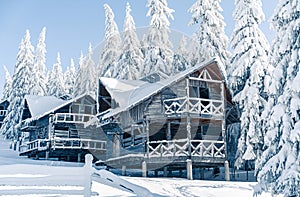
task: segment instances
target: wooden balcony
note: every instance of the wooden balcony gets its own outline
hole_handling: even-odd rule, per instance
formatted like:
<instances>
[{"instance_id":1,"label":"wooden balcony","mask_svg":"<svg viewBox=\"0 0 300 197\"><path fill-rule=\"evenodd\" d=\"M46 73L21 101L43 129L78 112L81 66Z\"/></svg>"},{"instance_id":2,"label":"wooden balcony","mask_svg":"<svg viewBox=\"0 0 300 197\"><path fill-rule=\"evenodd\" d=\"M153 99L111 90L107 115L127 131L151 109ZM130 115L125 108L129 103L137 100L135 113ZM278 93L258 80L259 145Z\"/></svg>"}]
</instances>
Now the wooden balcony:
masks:
<instances>
[{"instance_id":1,"label":"wooden balcony","mask_svg":"<svg viewBox=\"0 0 300 197\"><path fill-rule=\"evenodd\" d=\"M149 152L148 151L147 155L149 158L156 157L179 157L183 156L192 157L215 158L225 159L225 144L223 141L203 140L191 140L189 143L188 139L181 139L179 140L173 140L167 141L169 140L157 141L151 141L147 143Z\"/></svg>"},{"instance_id":2,"label":"wooden balcony","mask_svg":"<svg viewBox=\"0 0 300 197\"><path fill-rule=\"evenodd\" d=\"M47 143L50 141L47 139L39 139L29 142L27 142L27 143L20 146L20 151L21 155L23 153L34 151L42 151L47 150Z\"/></svg>"},{"instance_id":3,"label":"wooden balcony","mask_svg":"<svg viewBox=\"0 0 300 197\"><path fill-rule=\"evenodd\" d=\"M184 113L196 114L201 115L205 115L217 117L223 117L224 113L224 105L222 100L218 100L199 98L193 98L181 97L183 98L179 98L164 100L164 103L165 115L169 116L180 115Z\"/></svg>"},{"instance_id":4,"label":"wooden balcony","mask_svg":"<svg viewBox=\"0 0 300 197\"><path fill-rule=\"evenodd\" d=\"M54 149L79 149L96 150L106 150L106 141L96 140L87 139L71 138L53 138L55 139L51 140L51 148Z\"/></svg>"},{"instance_id":5,"label":"wooden balcony","mask_svg":"<svg viewBox=\"0 0 300 197\"><path fill-rule=\"evenodd\" d=\"M106 141L94 140L89 139L69 138L55 138L51 140L47 139L38 139L24 144L20 147L20 151L21 155L29 152L36 151L45 151L50 148L53 150L58 149L74 149L95 150L99 150L103 151L106 150Z\"/></svg>"},{"instance_id":6,"label":"wooden balcony","mask_svg":"<svg viewBox=\"0 0 300 197\"><path fill-rule=\"evenodd\" d=\"M53 123L69 123L84 124L92 120L98 118L94 115L86 114L66 113L55 113L53 117Z\"/></svg>"},{"instance_id":7,"label":"wooden balcony","mask_svg":"<svg viewBox=\"0 0 300 197\"><path fill-rule=\"evenodd\" d=\"M0 116L6 116L7 114L7 110L0 110Z\"/></svg>"}]
</instances>

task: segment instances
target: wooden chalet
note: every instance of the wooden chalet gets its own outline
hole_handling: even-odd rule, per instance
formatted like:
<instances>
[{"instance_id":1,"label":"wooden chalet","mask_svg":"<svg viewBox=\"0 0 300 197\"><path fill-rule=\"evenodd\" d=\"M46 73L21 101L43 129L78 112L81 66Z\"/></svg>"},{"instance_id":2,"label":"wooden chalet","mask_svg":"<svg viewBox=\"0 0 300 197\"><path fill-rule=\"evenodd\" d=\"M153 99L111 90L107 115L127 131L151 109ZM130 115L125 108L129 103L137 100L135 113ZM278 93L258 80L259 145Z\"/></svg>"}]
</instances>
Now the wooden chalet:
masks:
<instances>
[{"instance_id":1,"label":"wooden chalet","mask_svg":"<svg viewBox=\"0 0 300 197\"><path fill-rule=\"evenodd\" d=\"M96 102L94 98L88 94L85 94L68 101L51 96L33 96L29 95L25 97L25 107L22 113L22 121L20 128L22 135L22 140L20 148L20 155L22 156L35 157L56 158L68 160L74 160L81 161L86 153L92 153L98 160L105 154L106 146L106 140L103 140L101 132L93 125L86 126L86 123L97 119L95 115L96 113Z\"/></svg>"},{"instance_id":2,"label":"wooden chalet","mask_svg":"<svg viewBox=\"0 0 300 197\"><path fill-rule=\"evenodd\" d=\"M155 170L156 174L159 170L168 171L187 169L191 169L191 165L195 168L214 167L223 166L227 161L226 130L226 124L233 121L225 119L229 116L231 105L230 96L225 85L225 79L218 65L218 61L214 59L195 66L178 74L159 81L141 81L119 80L108 78L99 78L98 101L100 113L98 115L101 127L110 140L107 145L107 156L106 165L125 170L126 168L143 169L143 175L146 176L148 171ZM186 167L188 163L190 167Z\"/></svg>"},{"instance_id":3,"label":"wooden chalet","mask_svg":"<svg viewBox=\"0 0 300 197\"><path fill-rule=\"evenodd\" d=\"M4 101L0 101L0 129L6 116L8 112L7 110L9 105L9 102L6 100L2 100Z\"/></svg>"}]
</instances>

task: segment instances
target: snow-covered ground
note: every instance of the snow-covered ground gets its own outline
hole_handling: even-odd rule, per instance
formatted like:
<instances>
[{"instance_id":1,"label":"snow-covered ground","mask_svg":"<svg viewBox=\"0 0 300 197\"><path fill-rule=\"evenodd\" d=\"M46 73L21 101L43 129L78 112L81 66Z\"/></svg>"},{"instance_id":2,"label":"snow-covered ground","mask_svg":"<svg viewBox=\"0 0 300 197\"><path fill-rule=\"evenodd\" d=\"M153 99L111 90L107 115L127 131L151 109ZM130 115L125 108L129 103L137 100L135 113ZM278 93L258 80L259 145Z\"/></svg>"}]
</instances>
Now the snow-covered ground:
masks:
<instances>
[{"instance_id":1,"label":"snow-covered ground","mask_svg":"<svg viewBox=\"0 0 300 197\"><path fill-rule=\"evenodd\" d=\"M54 196L78 196L82 195L76 192L83 189L79 186L49 186L43 183L43 177L49 176L49 175L56 167L60 167L65 171L61 173L65 173L67 167L70 174L75 167L82 167L83 163L77 163L57 161L35 160L24 157L19 157L17 152L9 149L9 142L1 139L0 142L0 196ZM115 178L116 182L124 182L126 185L126 181L134 187L151 191L154 196L182 196L217 197L241 197L253 196L253 188L256 183L254 182L234 182L216 181L188 180L181 178L149 178L121 176L119 177L110 177ZM119 196L137 196L130 192L123 191L117 187L105 185L93 180L92 187L92 191L100 196L112 197ZM24 183L29 178L36 181L36 186L22 186L12 183L16 180L24 179ZM63 182L71 177L65 177L61 176L57 182ZM260 196L263 197L271 197L271 195L265 193ZM32 169L26 169L27 174L23 173L25 166ZM59 195L54 192L58 189L61 191ZM106 176L111 176L108 172Z\"/></svg>"}]
</instances>

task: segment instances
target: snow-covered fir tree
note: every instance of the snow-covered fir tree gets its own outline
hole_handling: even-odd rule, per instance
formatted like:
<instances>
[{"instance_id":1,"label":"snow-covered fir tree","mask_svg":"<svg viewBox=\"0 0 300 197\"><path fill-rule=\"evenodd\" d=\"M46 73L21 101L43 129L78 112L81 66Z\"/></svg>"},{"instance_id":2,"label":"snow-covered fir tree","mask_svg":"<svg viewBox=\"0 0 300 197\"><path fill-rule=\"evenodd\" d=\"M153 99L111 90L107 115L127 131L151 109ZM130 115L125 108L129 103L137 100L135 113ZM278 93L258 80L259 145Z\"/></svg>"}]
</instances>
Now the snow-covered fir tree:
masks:
<instances>
[{"instance_id":1,"label":"snow-covered fir tree","mask_svg":"<svg viewBox=\"0 0 300 197\"><path fill-rule=\"evenodd\" d=\"M70 62L70 66L68 67L67 68L65 73L64 74L65 86L65 90L66 94L70 95L71 96L72 96L74 92L74 88L76 77L76 70L74 62L75 61L71 58Z\"/></svg>"},{"instance_id":2,"label":"snow-covered fir tree","mask_svg":"<svg viewBox=\"0 0 300 197\"><path fill-rule=\"evenodd\" d=\"M84 60L84 61L83 65L81 69L82 73L81 84L81 89L80 87L81 93L79 94L83 94L89 92L93 92L96 96L97 84L95 68L95 64L92 58L93 53L92 46L93 45L89 44L88 53Z\"/></svg>"},{"instance_id":3,"label":"snow-covered fir tree","mask_svg":"<svg viewBox=\"0 0 300 197\"><path fill-rule=\"evenodd\" d=\"M76 73L76 77L75 80L76 78L74 85L74 94L73 92L74 97L81 95L83 91L82 87L83 75L83 74L85 59L83 55L82 50L81 53L78 64L78 69Z\"/></svg>"},{"instance_id":4,"label":"snow-covered fir tree","mask_svg":"<svg viewBox=\"0 0 300 197\"><path fill-rule=\"evenodd\" d=\"M241 114L241 132L238 144L238 148L236 158L235 167L241 168L246 160L254 160L259 157L262 149L263 139L262 122L260 118L266 101L264 97L265 90L264 83L265 76L269 75L272 69L268 61L269 44L263 32L259 29L259 25L265 18L262 8L261 0L255 0L251 1L245 0L236 0L233 16L236 22L234 30L232 35L231 42L232 53L228 70L228 83L233 94L233 101L238 104Z\"/></svg>"},{"instance_id":5,"label":"snow-covered fir tree","mask_svg":"<svg viewBox=\"0 0 300 197\"><path fill-rule=\"evenodd\" d=\"M187 59L189 63L190 66L192 67L196 65L200 60L197 59L199 59L200 43L198 40L198 38L197 33L194 33L191 37L190 41L187 48L188 54Z\"/></svg>"},{"instance_id":6,"label":"snow-covered fir tree","mask_svg":"<svg viewBox=\"0 0 300 197\"><path fill-rule=\"evenodd\" d=\"M171 74L173 75L179 72L186 70L189 66L188 57L188 53L186 47L187 41L185 36L182 36L182 37L180 41L179 45L177 49L174 53L174 55L172 65Z\"/></svg>"},{"instance_id":7,"label":"snow-covered fir tree","mask_svg":"<svg viewBox=\"0 0 300 197\"><path fill-rule=\"evenodd\" d=\"M8 100L10 99L12 84L12 79L10 74L6 66L4 66L5 76L5 83L3 89L3 95L2 100Z\"/></svg>"},{"instance_id":8,"label":"snow-covered fir tree","mask_svg":"<svg viewBox=\"0 0 300 197\"><path fill-rule=\"evenodd\" d=\"M3 122L1 129L1 133L5 135L8 139L18 139L19 135L17 127L21 120L22 112L24 105L24 98L26 94L29 94L30 87L32 86L33 82L32 83L33 57L34 48L31 44L30 39L30 35L29 30L26 30L26 33L19 46L19 50L17 56L17 61L14 69L14 73L12 79L12 86L10 98L10 104L8 108L8 113Z\"/></svg>"},{"instance_id":9,"label":"snow-covered fir tree","mask_svg":"<svg viewBox=\"0 0 300 197\"><path fill-rule=\"evenodd\" d=\"M133 18L130 13L131 11L130 5L127 1L126 10L126 14L124 23L123 34L123 49L120 58L118 62L116 71L117 75L117 78L122 79L136 80L140 78L140 67L143 63L143 55L141 49L140 43L136 34L136 32L135 23Z\"/></svg>"},{"instance_id":10,"label":"snow-covered fir tree","mask_svg":"<svg viewBox=\"0 0 300 197\"><path fill-rule=\"evenodd\" d=\"M33 71L33 78L34 82L30 90L30 94L34 95L38 95L42 96L46 95L47 89L46 85L47 83L47 79L46 74L47 70L46 65L46 46L45 42L46 28L44 27L40 33L36 49L34 58Z\"/></svg>"},{"instance_id":11,"label":"snow-covered fir tree","mask_svg":"<svg viewBox=\"0 0 300 197\"><path fill-rule=\"evenodd\" d=\"M116 77L117 73L116 72L116 67L118 59L120 55L121 45L122 43L119 31L116 23L114 19L114 14L112 10L108 4L104 4L105 14L106 19L105 20L105 42L100 59L100 62L98 66L98 73L100 73L100 76L111 77Z\"/></svg>"},{"instance_id":12,"label":"snow-covered fir tree","mask_svg":"<svg viewBox=\"0 0 300 197\"><path fill-rule=\"evenodd\" d=\"M271 61L275 68L271 78L271 83L269 89L269 98L267 106L265 110L269 115L265 117L268 121L264 128L266 132L264 140L265 145L265 149L260 160L259 165L260 170L258 174L258 182L262 190L271 190L273 194L282 193L286 196L300 196L300 123L299 119L300 99L300 73L299 69L300 63L300 47L299 43L300 37L299 31L300 27L300 2L297 0L281 0L276 8L272 18L272 26L276 31L276 36L272 46Z\"/></svg>"},{"instance_id":13,"label":"snow-covered fir tree","mask_svg":"<svg viewBox=\"0 0 300 197\"><path fill-rule=\"evenodd\" d=\"M49 75L49 77L47 85L48 88L47 95L58 97L58 98L66 94L65 91L63 73L61 63L60 54L58 51L57 56L56 63L54 63L51 71Z\"/></svg>"},{"instance_id":14,"label":"snow-covered fir tree","mask_svg":"<svg viewBox=\"0 0 300 197\"><path fill-rule=\"evenodd\" d=\"M190 7L188 11L192 14L192 18L188 25L199 24L199 30L197 33L197 40L199 43L200 48L199 49L199 53L196 54L198 58L197 57L199 63L212 57L218 57L221 62L220 68L226 77L226 65L228 58L227 45L228 39L225 33L225 24L223 16L221 14L222 9L219 3L222 0L196 0L196 2Z\"/></svg>"},{"instance_id":15,"label":"snow-covered fir tree","mask_svg":"<svg viewBox=\"0 0 300 197\"><path fill-rule=\"evenodd\" d=\"M148 47L145 52L145 57L143 69L141 73L142 75L146 75L155 72L160 71L166 74L170 74L173 60L173 52L171 49L172 45L169 39L169 34L170 30L169 29L170 23L168 18L174 19L172 14L174 10L169 8L166 0L148 0L147 5L149 9L147 15L150 19L149 29L147 35L147 43Z\"/></svg>"}]
</instances>

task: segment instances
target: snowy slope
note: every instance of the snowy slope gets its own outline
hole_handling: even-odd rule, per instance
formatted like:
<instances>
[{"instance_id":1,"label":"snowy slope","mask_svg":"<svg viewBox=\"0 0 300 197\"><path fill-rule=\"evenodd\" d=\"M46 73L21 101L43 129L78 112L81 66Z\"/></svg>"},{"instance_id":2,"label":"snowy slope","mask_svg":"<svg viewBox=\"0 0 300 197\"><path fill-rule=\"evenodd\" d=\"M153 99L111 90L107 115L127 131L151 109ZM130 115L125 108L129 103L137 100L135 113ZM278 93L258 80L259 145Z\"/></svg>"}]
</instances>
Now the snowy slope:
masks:
<instances>
[{"instance_id":1,"label":"snowy slope","mask_svg":"<svg viewBox=\"0 0 300 197\"><path fill-rule=\"evenodd\" d=\"M92 191L100 196L110 197L115 196L136 196L135 194L119 189L118 184L126 185L130 188L141 191L145 188L145 191L151 191L154 196L189 196L212 197L223 197L227 196L234 197L247 196L251 197L253 194L253 188L256 183L252 182L236 182L214 181L203 181L197 180L191 181L180 178L154 178L126 177L116 176L107 171L98 173L104 178L107 177L116 181L110 186L94 181L92 185ZM58 167L64 167L60 169L69 168L67 171L72 172L73 167L82 167L83 163L76 163L56 161L34 160L18 156L17 152L13 151L9 148L9 142L4 140L0 139L0 183L0 196L3 196L4 191L11 196L79 196L79 190L83 188L79 186L68 186L60 187L59 190L63 191L62 194L58 195L54 192L59 187L52 186L41 186L42 178L48 175ZM39 182L34 187L16 186L3 183L6 179L11 181L14 177L17 179L24 178L24 181L30 178L32 178ZM31 173L29 174L22 174L24 166L32 168L25 170ZM60 177L59 182L63 182L68 178ZM263 194L262 197L271 197L271 194ZM34 191L35 193L25 195L25 193L29 191Z\"/></svg>"}]
</instances>

